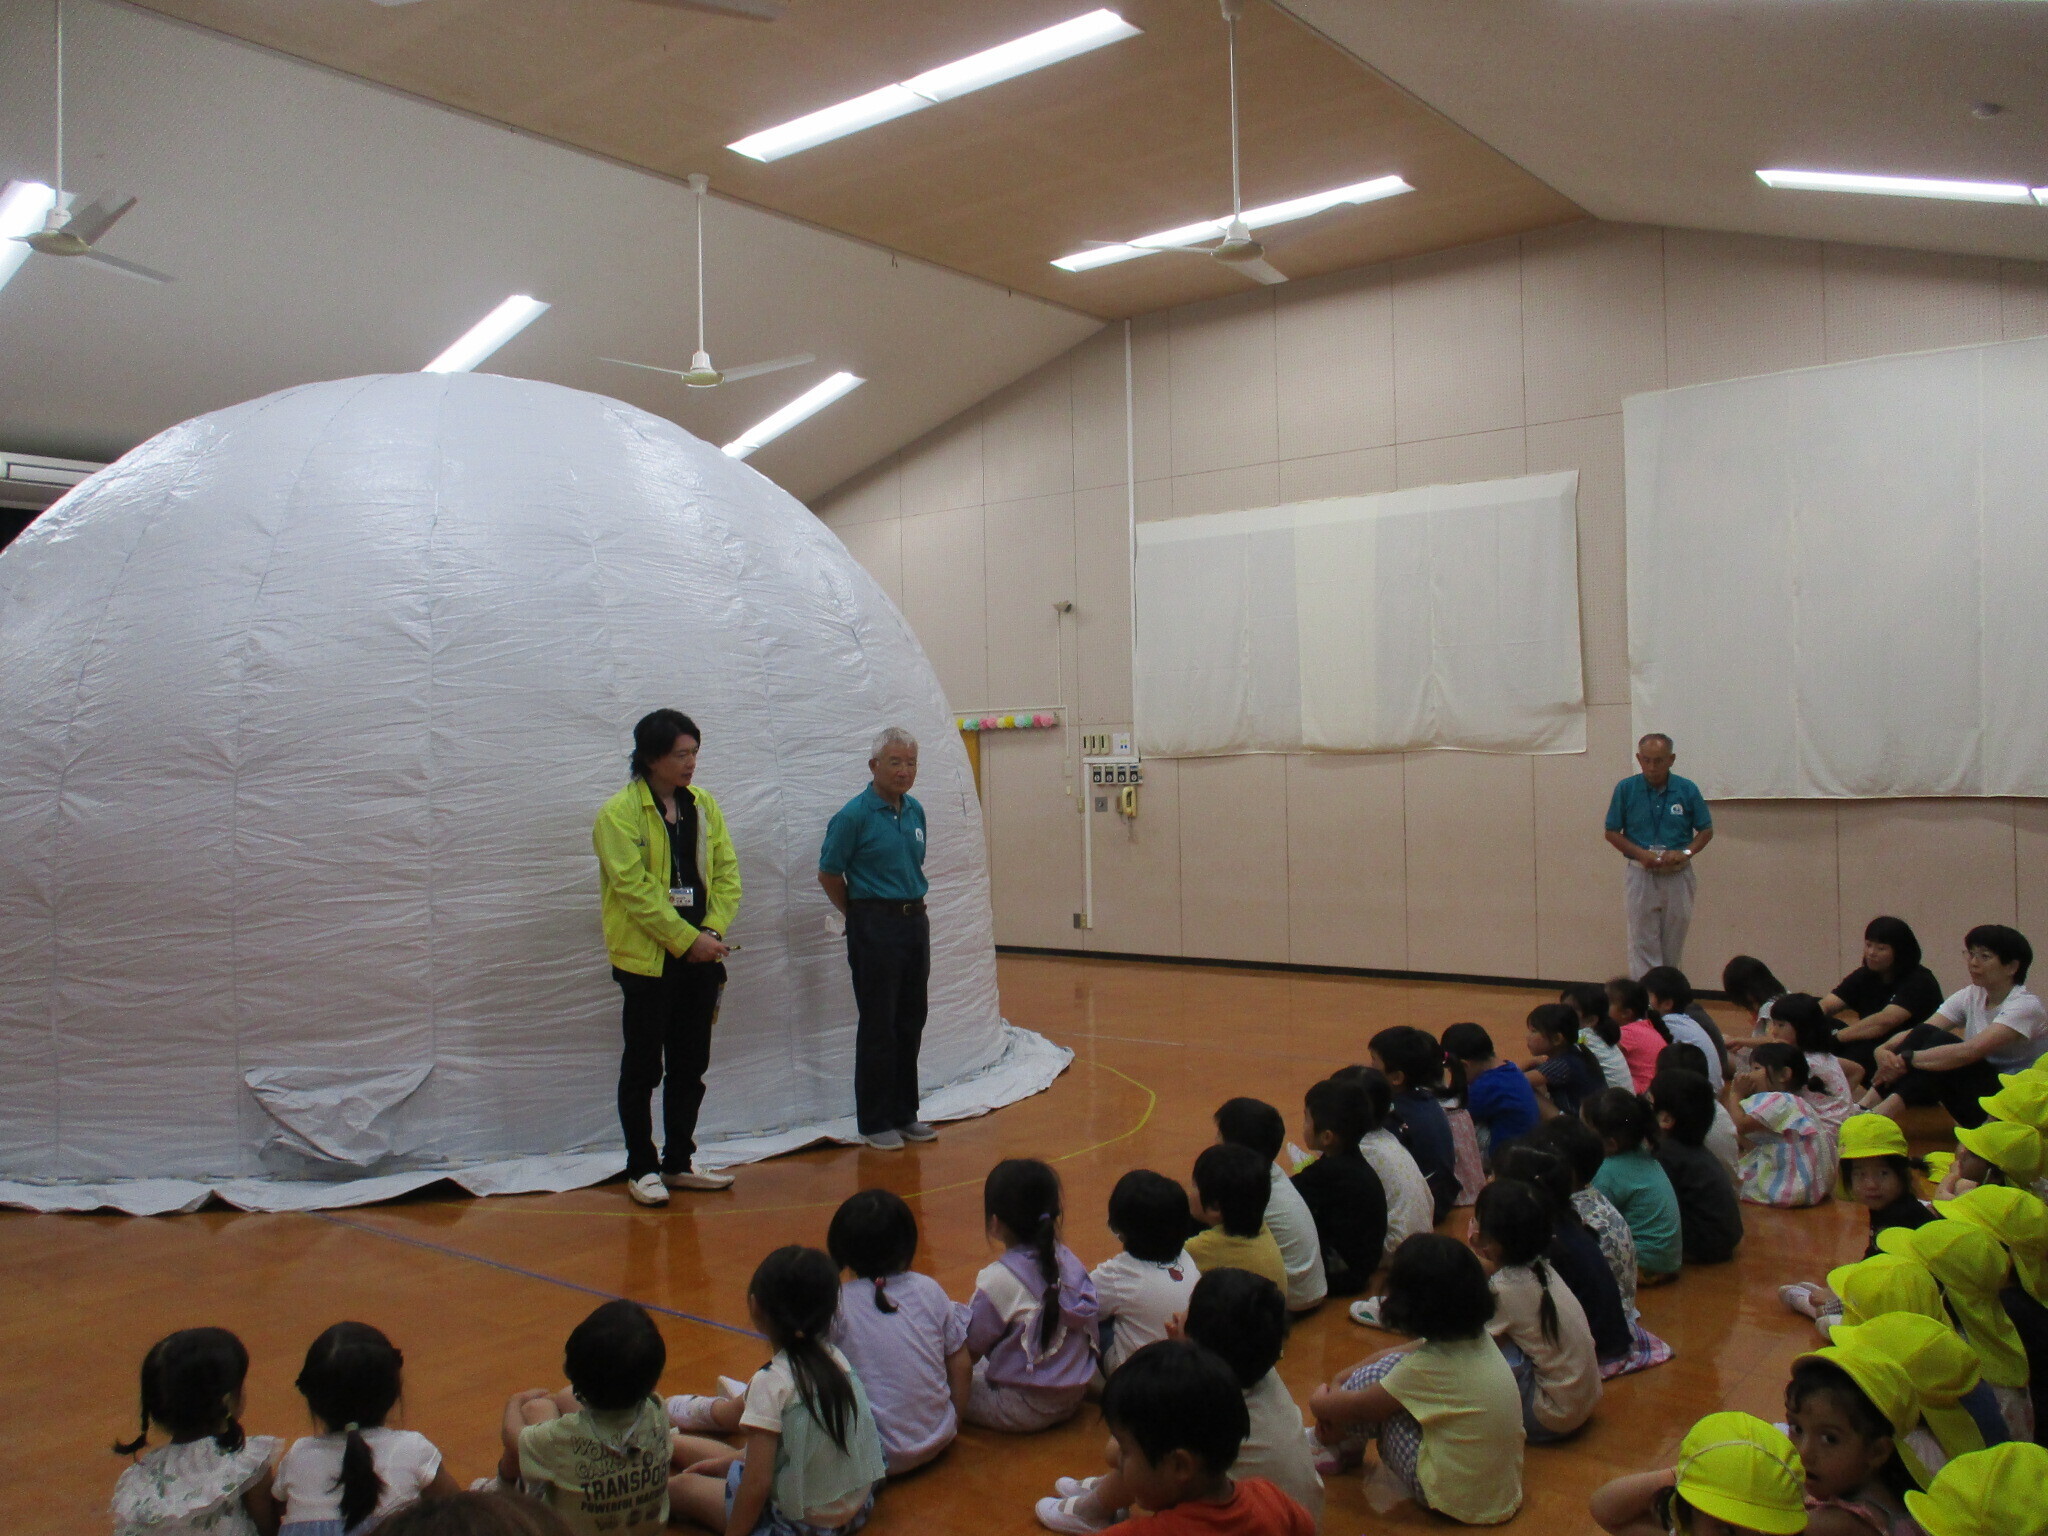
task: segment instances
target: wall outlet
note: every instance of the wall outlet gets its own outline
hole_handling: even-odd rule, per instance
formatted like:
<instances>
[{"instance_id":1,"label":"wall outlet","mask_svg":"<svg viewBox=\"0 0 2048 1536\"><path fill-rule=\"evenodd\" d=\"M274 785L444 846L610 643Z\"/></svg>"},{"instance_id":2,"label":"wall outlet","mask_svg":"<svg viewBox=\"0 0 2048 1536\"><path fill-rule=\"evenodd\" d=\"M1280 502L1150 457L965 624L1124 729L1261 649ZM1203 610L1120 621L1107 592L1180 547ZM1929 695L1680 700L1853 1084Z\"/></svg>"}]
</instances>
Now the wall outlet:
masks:
<instances>
[{"instance_id":1,"label":"wall outlet","mask_svg":"<svg viewBox=\"0 0 2048 1536\"><path fill-rule=\"evenodd\" d=\"M1088 920L1086 914L1076 912L1072 914L1072 926L1079 931L1089 929L1093 926Z\"/></svg>"},{"instance_id":2,"label":"wall outlet","mask_svg":"<svg viewBox=\"0 0 2048 1536\"><path fill-rule=\"evenodd\" d=\"M1124 731L1112 733L1111 755L1123 757L1133 756L1132 733Z\"/></svg>"}]
</instances>

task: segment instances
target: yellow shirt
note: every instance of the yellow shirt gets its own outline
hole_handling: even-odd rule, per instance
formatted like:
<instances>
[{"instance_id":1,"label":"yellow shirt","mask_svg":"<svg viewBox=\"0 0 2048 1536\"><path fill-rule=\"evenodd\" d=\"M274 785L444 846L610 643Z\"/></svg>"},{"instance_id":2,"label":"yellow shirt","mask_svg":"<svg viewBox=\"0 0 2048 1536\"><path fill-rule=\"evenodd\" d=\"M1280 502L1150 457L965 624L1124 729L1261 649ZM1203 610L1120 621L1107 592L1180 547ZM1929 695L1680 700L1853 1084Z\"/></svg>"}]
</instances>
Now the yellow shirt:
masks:
<instances>
[{"instance_id":1,"label":"yellow shirt","mask_svg":"<svg viewBox=\"0 0 2048 1536\"><path fill-rule=\"evenodd\" d=\"M1491 1525L1511 1520L1520 1506L1524 1434L1520 1393L1514 1376L1490 1334L1483 1332L1474 1339L1424 1343L1403 1357L1378 1383L1420 1423L1423 1433L1417 1473L1430 1507L1468 1525Z\"/></svg>"},{"instance_id":2,"label":"yellow shirt","mask_svg":"<svg viewBox=\"0 0 2048 1536\"><path fill-rule=\"evenodd\" d=\"M1221 1268L1238 1268L1268 1278L1286 1295L1288 1279L1284 1258L1269 1226L1262 1224L1257 1238L1228 1236L1220 1226L1207 1229L1188 1239L1186 1250L1201 1273Z\"/></svg>"}]
</instances>

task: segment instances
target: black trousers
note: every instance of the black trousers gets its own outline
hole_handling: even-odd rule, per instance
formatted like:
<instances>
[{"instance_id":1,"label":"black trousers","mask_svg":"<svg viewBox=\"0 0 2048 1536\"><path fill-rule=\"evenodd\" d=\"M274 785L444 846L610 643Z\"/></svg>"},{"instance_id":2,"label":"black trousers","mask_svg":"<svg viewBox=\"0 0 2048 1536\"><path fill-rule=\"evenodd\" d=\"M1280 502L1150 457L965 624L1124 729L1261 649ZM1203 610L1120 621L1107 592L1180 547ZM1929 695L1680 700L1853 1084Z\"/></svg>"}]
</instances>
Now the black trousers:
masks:
<instances>
[{"instance_id":1,"label":"black trousers","mask_svg":"<svg viewBox=\"0 0 2048 1536\"><path fill-rule=\"evenodd\" d=\"M617 1099L619 1117L627 1149L626 1177L630 1180L655 1172L680 1173L690 1169L695 1150L694 1131L705 1090L704 1077L726 972L722 963L689 963L670 955L659 978L612 969L623 994L623 1049ZM664 1148L658 1156L652 1137L651 1097L658 1085L663 1091Z\"/></svg>"},{"instance_id":2,"label":"black trousers","mask_svg":"<svg viewBox=\"0 0 2048 1536\"><path fill-rule=\"evenodd\" d=\"M897 1128L918 1119L918 1056L927 1015L927 991L930 963L929 921L924 911L905 913L898 904L850 902L846 927L847 950L858 1013L855 1071L857 1123L862 1135Z\"/></svg>"},{"instance_id":3,"label":"black trousers","mask_svg":"<svg viewBox=\"0 0 2048 1536\"><path fill-rule=\"evenodd\" d=\"M1983 1060L1948 1071L1910 1070L1886 1088L1910 1105L1940 1104L1960 1127L1976 1127L1989 1118L1978 1099L1999 1092L1999 1068ZM1902 1044L1902 1050L1918 1050L1959 1043L1957 1036L1933 1024L1918 1025Z\"/></svg>"}]
</instances>

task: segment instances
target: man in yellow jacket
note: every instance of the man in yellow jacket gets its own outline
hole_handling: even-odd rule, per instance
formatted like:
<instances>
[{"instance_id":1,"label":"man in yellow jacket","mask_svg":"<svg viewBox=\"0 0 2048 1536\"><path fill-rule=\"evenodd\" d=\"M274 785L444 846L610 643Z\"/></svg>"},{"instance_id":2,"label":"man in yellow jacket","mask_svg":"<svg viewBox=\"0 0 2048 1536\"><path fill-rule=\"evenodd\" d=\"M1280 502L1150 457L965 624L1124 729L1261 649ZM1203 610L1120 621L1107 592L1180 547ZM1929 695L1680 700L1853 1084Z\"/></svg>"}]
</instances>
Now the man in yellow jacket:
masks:
<instances>
[{"instance_id":1,"label":"man in yellow jacket","mask_svg":"<svg viewBox=\"0 0 2048 1536\"><path fill-rule=\"evenodd\" d=\"M696 1169L694 1135L725 974L725 933L738 911L741 889L736 857L720 810L710 793L692 784L702 734L694 722L681 712L661 708L636 723L630 780L598 813L592 836L600 873L603 930L614 977L623 991L623 1048L617 1106L627 1150L626 1178L629 1196L643 1205L664 1205L670 1188L709 1190L730 1187L732 1175ZM664 1147L658 1155L652 1137L651 1097L657 1085L663 1088Z\"/></svg>"}]
</instances>

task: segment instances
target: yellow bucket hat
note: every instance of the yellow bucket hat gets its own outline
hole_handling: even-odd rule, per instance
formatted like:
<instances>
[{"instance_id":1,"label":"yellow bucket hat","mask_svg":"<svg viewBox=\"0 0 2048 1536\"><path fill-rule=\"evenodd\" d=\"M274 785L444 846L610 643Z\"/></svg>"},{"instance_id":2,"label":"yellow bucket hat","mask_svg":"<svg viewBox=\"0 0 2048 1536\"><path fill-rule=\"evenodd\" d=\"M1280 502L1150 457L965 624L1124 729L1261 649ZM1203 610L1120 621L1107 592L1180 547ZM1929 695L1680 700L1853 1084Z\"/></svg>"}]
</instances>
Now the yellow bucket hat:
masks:
<instances>
[{"instance_id":1,"label":"yellow bucket hat","mask_svg":"<svg viewBox=\"0 0 2048 1536\"><path fill-rule=\"evenodd\" d=\"M1903 1497L1909 1513L1929 1536L2048 1536L2048 1448L2016 1440L1951 1460L1938 1474L1927 1492L1907 1491Z\"/></svg>"},{"instance_id":2,"label":"yellow bucket hat","mask_svg":"<svg viewBox=\"0 0 2048 1536\"><path fill-rule=\"evenodd\" d=\"M1826 1360L1843 1370L1891 1425L1895 1437L1902 1438L1919 1425L1923 1407L1914 1382L1902 1363L1882 1350L1867 1348L1857 1349L1842 1340L1842 1334L1854 1334L1854 1329L1838 1329L1833 1336L1836 1342L1795 1359L1794 1365L1805 1359Z\"/></svg>"},{"instance_id":3,"label":"yellow bucket hat","mask_svg":"<svg viewBox=\"0 0 2048 1536\"><path fill-rule=\"evenodd\" d=\"M1940 1205L1941 1215L1982 1227L2006 1248L2022 1285L2035 1300L2048 1306L2048 1205L2031 1192L2016 1187L1987 1185L1978 1187Z\"/></svg>"},{"instance_id":4,"label":"yellow bucket hat","mask_svg":"<svg viewBox=\"0 0 2048 1536\"><path fill-rule=\"evenodd\" d=\"M2022 1073L2001 1075L1999 1091L1978 1100L1980 1105L1996 1119L2028 1125L2041 1132L2048 1133L2048 1073L2031 1070Z\"/></svg>"},{"instance_id":5,"label":"yellow bucket hat","mask_svg":"<svg viewBox=\"0 0 2048 1536\"><path fill-rule=\"evenodd\" d=\"M1916 1313L1948 1325L1948 1317L1939 1287L1927 1267L1914 1256L1882 1251L1875 1256L1834 1269L1827 1277L1829 1288L1844 1302L1844 1321L1852 1326L1894 1312Z\"/></svg>"},{"instance_id":6,"label":"yellow bucket hat","mask_svg":"<svg viewBox=\"0 0 2048 1536\"><path fill-rule=\"evenodd\" d=\"M1959 1127L1955 1135L1958 1143L2003 1172L2016 1186L2030 1187L2040 1176L2043 1154L2042 1135L2030 1125L2006 1120L1990 1120L1977 1127Z\"/></svg>"},{"instance_id":7,"label":"yellow bucket hat","mask_svg":"<svg viewBox=\"0 0 2048 1536\"><path fill-rule=\"evenodd\" d=\"M1979 1358L1984 1377L1997 1386L2026 1387L2030 1376L2022 1342L1998 1296L2010 1267L2010 1258L1991 1233L1966 1221L1942 1219L1917 1229L1887 1228L1876 1237L1881 1251L1917 1259L1933 1276Z\"/></svg>"},{"instance_id":8,"label":"yellow bucket hat","mask_svg":"<svg viewBox=\"0 0 2048 1536\"><path fill-rule=\"evenodd\" d=\"M1975 1418L1959 1405L1963 1397L1978 1387L1982 1376L1976 1353L1945 1320L1904 1311L1887 1313L1860 1324L1837 1326L1831 1335L1837 1346L1855 1353L1876 1353L1888 1356L1904 1369L1918 1394L1923 1419L1946 1455L1951 1458L1984 1448L1982 1432ZM1918 1483L1926 1487L1930 1477L1908 1444L1902 1442L1898 1450Z\"/></svg>"},{"instance_id":9,"label":"yellow bucket hat","mask_svg":"<svg viewBox=\"0 0 2048 1536\"><path fill-rule=\"evenodd\" d=\"M1849 1163L1858 1159L1893 1156L1906 1157L1910 1155L1903 1129L1890 1117L1873 1113L1861 1113L1853 1116L1842 1124L1838 1133L1838 1197L1846 1199L1852 1198ZM1910 1172L1907 1176L1907 1192L1912 1193Z\"/></svg>"},{"instance_id":10,"label":"yellow bucket hat","mask_svg":"<svg viewBox=\"0 0 2048 1536\"><path fill-rule=\"evenodd\" d=\"M1695 1424L1681 1443L1675 1477L1677 1492L1688 1504L1717 1519L1771 1536L1794 1536L1805 1529L1804 1470L1796 1449L1782 1431L1747 1413L1727 1411L1706 1415Z\"/></svg>"}]
</instances>

